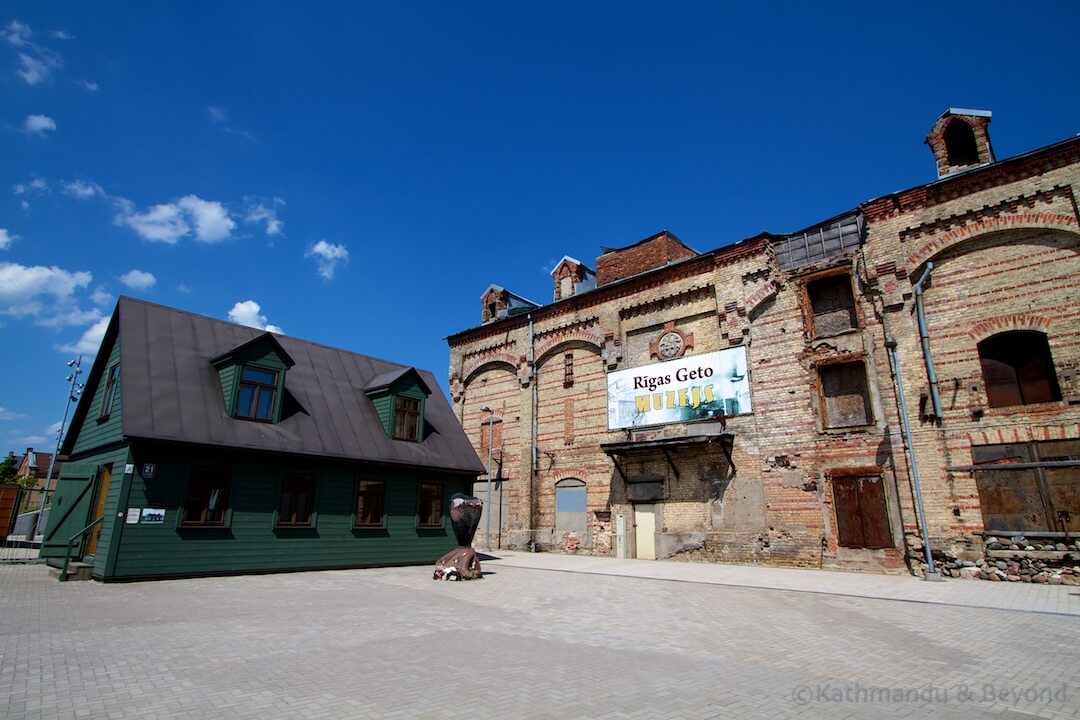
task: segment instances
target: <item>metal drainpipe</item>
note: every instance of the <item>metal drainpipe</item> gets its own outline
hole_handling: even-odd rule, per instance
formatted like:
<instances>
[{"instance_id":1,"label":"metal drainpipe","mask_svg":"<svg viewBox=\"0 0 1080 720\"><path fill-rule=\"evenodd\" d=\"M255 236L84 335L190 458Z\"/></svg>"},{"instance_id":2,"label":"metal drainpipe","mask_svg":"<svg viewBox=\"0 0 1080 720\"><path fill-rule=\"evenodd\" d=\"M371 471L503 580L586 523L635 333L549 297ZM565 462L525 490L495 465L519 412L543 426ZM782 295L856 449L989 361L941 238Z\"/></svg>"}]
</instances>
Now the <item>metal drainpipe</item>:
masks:
<instances>
[{"instance_id":1,"label":"metal drainpipe","mask_svg":"<svg viewBox=\"0 0 1080 720\"><path fill-rule=\"evenodd\" d=\"M929 580L942 580L941 576L937 572L932 554L928 529L922 496L920 480L916 457L912 441L901 372L895 339L887 337L885 343L892 361L900 404L903 434L910 462L912 479L915 491L917 505L916 509L922 532L925 554L928 566L928 572L924 579Z\"/></svg>"},{"instance_id":2,"label":"metal drainpipe","mask_svg":"<svg viewBox=\"0 0 1080 720\"><path fill-rule=\"evenodd\" d=\"M942 411L937 377L930 350L928 332L922 300L923 287L934 267L933 262L928 262L923 273L914 285L916 311L923 355L927 373L933 412L936 423L941 421Z\"/></svg>"},{"instance_id":3,"label":"metal drainpipe","mask_svg":"<svg viewBox=\"0 0 1080 720\"><path fill-rule=\"evenodd\" d=\"M532 393L531 446L529 486L529 502L530 510L528 522L529 526L535 526L536 505L535 478L538 460L538 375L536 367L534 325L532 316L530 312L528 316L529 328L529 363L531 375ZM536 527L531 527L529 531L531 539L530 549L534 549L536 541Z\"/></svg>"}]
</instances>

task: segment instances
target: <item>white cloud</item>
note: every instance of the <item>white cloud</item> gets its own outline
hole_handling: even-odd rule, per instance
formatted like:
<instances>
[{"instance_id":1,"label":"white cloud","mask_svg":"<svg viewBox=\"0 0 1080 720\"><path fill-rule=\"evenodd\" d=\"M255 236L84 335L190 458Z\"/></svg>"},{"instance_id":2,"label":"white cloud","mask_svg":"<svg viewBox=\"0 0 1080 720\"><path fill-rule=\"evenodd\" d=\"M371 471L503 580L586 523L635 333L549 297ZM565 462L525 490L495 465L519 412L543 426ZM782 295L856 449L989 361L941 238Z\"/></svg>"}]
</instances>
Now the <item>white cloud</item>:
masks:
<instances>
[{"instance_id":1,"label":"white cloud","mask_svg":"<svg viewBox=\"0 0 1080 720\"><path fill-rule=\"evenodd\" d=\"M0 250L8 249L14 240L19 239L19 236L9 233L9 231L3 228L0 228Z\"/></svg>"},{"instance_id":2,"label":"white cloud","mask_svg":"<svg viewBox=\"0 0 1080 720\"><path fill-rule=\"evenodd\" d=\"M23 211L29 211L30 207L30 206L29 202L25 200L21 200L20 202L20 206Z\"/></svg>"},{"instance_id":3,"label":"white cloud","mask_svg":"<svg viewBox=\"0 0 1080 720\"><path fill-rule=\"evenodd\" d=\"M48 425L39 433L27 434L20 428L10 430L7 439L10 446L21 447L52 448L56 445L61 424L59 420Z\"/></svg>"},{"instance_id":4,"label":"white cloud","mask_svg":"<svg viewBox=\"0 0 1080 720\"><path fill-rule=\"evenodd\" d=\"M305 253L305 257L315 257L318 267L318 274L325 280L332 280L336 267L340 263L347 263L349 256L347 248L342 244L335 244L329 243L325 240L320 240L308 249Z\"/></svg>"},{"instance_id":5,"label":"white cloud","mask_svg":"<svg viewBox=\"0 0 1080 720\"><path fill-rule=\"evenodd\" d=\"M114 222L129 226L143 239L170 244L175 244L182 238L193 233L198 241L212 243L227 239L236 225L222 203L215 201L206 201L194 195L188 195L174 202L156 205L144 212L135 212L132 202L123 198L113 198L119 211Z\"/></svg>"},{"instance_id":6,"label":"white cloud","mask_svg":"<svg viewBox=\"0 0 1080 720\"><path fill-rule=\"evenodd\" d=\"M210 243L219 242L228 238L236 223L231 219L227 210L220 202L203 200L194 195L188 195L177 201L177 205L187 212L194 226L196 239L202 242Z\"/></svg>"},{"instance_id":7,"label":"white cloud","mask_svg":"<svg viewBox=\"0 0 1080 720\"><path fill-rule=\"evenodd\" d=\"M110 320L110 316L104 316L97 320L91 327L87 329L79 339L74 343L56 346L56 349L62 352L66 352L88 354L95 354L100 346L108 326Z\"/></svg>"},{"instance_id":8,"label":"white cloud","mask_svg":"<svg viewBox=\"0 0 1080 720\"><path fill-rule=\"evenodd\" d=\"M90 92L96 92L99 90L99 86L97 82L84 80L78 80L80 81L75 81L77 85L81 87Z\"/></svg>"},{"instance_id":9,"label":"white cloud","mask_svg":"<svg viewBox=\"0 0 1080 720\"><path fill-rule=\"evenodd\" d=\"M55 39L66 41L75 40L77 37L63 30L54 30L50 32L50 36Z\"/></svg>"},{"instance_id":10,"label":"white cloud","mask_svg":"<svg viewBox=\"0 0 1080 720\"><path fill-rule=\"evenodd\" d=\"M91 273L84 271L71 272L55 266L27 266L6 262L0 264L0 316L19 318L32 318L37 324L49 327L57 327L84 324L98 319L102 314L97 310L83 310L78 307L75 296L78 291L88 286L92 279Z\"/></svg>"},{"instance_id":11,"label":"white cloud","mask_svg":"<svg viewBox=\"0 0 1080 720\"><path fill-rule=\"evenodd\" d=\"M0 407L0 421L5 421L18 420L26 417L25 415L11 411L3 407Z\"/></svg>"},{"instance_id":12,"label":"white cloud","mask_svg":"<svg viewBox=\"0 0 1080 720\"><path fill-rule=\"evenodd\" d=\"M178 291L184 294L189 294L193 291L192 287L184 283L182 283L177 286Z\"/></svg>"},{"instance_id":13,"label":"white cloud","mask_svg":"<svg viewBox=\"0 0 1080 720\"><path fill-rule=\"evenodd\" d=\"M253 300L247 300L236 303L228 313L228 319L232 322L249 327L260 329L279 334L285 334L280 327L268 323L266 316L261 314L261 306Z\"/></svg>"},{"instance_id":14,"label":"white cloud","mask_svg":"<svg viewBox=\"0 0 1080 720\"><path fill-rule=\"evenodd\" d=\"M50 116L34 114L29 115L25 118L23 130L26 134L44 138L48 132L55 131L57 126L55 122Z\"/></svg>"},{"instance_id":15,"label":"white cloud","mask_svg":"<svg viewBox=\"0 0 1080 720\"><path fill-rule=\"evenodd\" d=\"M154 206L142 213L134 212L130 202L121 203L122 211L117 217L117 222L129 226L143 239L155 242L164 242L168 244L175 244L182 237L191 233L191 229L179 207L175 204L169 203Z\"/></svg>"},{"instance_id":16,"label":"white cloud","mask_svg":"<svg viewBox=\"0 0 1080 720\"><path fill-rule=\"evenodd\" d=\"M285 206L285 201L279 198L274 198L269 206L262 201L245 198L248 205L244 219L246 224L257 224L265 221L265 231L268 236L275 236L283 234L284 223L277 216L278 207Z\"/></svg>"},{"instance_id":17,"label":"white cloud","mask_svg":"<svg viewBox=\"0 0 1080 720\"><path fill-rule=\"evenodd\" d=\"M14 263L0 263L0 303L9 303L17 300L24 301L43 295L49 295L58 299L70 298L76 290L88 286L92 279L91 273L86 271L70 272L55 266L25 266Z\"/></svg>"},{"instance_id":18,"label":"white cloud","mask_svg":"<svg viewBox=\"0 0 1080 720\"><path fill-rule=\"evenodd\" d=\"M91 199L97 197L105 197L107 196L103 188L98 184L81 180L70 181L61 184L61 192L77 199Z\"/></svg>"},{"instance_id":19,"label":"white cloud","mask_svg":"<svg viewBox=\"0 0 1080 720\"><path fill-rule=\"evenodd\" d=\"M95 305L102 306L109 306L113 304L114 300L113 295L103 286L97 286L91 294L90 299Z\"/></svg>"},{"instance_id":20,"label":"white cloud","mask_svg":"<svg viewBox=\"0 0 1080 720\"><path fill-rule=\"evenodd\" d=\"M145 290L153 286L156 282L155 276L151 273L136 269L133 269L119 278L122 283L130 288L138 290Z\"/></svg>"},{"instance_id":21,"label":"white cloud","mask_svg":"<svg viewBox=\"0 0 1080 720\"><path fill-rule=\"evenodd\" d=\"M83 310L77 307L70 307L68 308L54 311L49 316L38 319L37 324L47 327L54 328L83 325L87 323L96 321L102 317L102 313L96 307L89 310Z\"/></svg>"},{"instance_id":22,"label":"white cloud","mask_svg":"<svg viewBox=\"0 0 1080 720\"><path fill-rule=\"evenodd\" d=\"M224 133L237 136L246 141L254 142L255 138L252 134L244 130L233 127L229 123L229 115L228 111L225 107L217 105L211 105L207 107L207 113L212 125L218 128Z\"/></svg>"},{"instance_id":23,"label":"white cloud","mask_svg":"<svg viewBox=\"0 0 1080 720\"><path fill-rule=\"evenodd\" d=\"M20 430L15 430L13 435L9 436L9 445L20 447L34 447L47 446L52 447L51 443L55 443L55 436L51 439L43 435L22 435Z\"/></svg>"},{"instance_id":24,"label":"white cloud","mask_svg":"<svg viewBox=\"0 0 1080 720\"><path fill-rule=\"evenodd\" d=\"M17 195L33 195L46 193L50 190L48 182L43 178L35 177L28 181L17 183L12 187L13 194Z\"/></svg>"},{"instance_id":25,"label":"white cloud","mask_svg":"<svg viewBox=\"0 0 1080 720\"><path fill-rule=\"evenodd\" d=\"M60 54L48 48L42 46L32 41L33 33L29 25L13 20L0 32L0 37L13 47L18 48L17 54L21 68L15 72L26 82L30 85L37 85L49 80L53 72L63 67L63 60Z\"/></svg>"},{"instance_id":26,"label":"white cloud","mask_svg":"<svg viewBox=\"0 0 1080 720\"><path fill-rule=\"evenodd\" d=\"M23 47L30 44L30 38L33 34L31 28L27 25L13 19L0 33L0 36L11 45L17 47Z\"/></svg>"}]
</instances>

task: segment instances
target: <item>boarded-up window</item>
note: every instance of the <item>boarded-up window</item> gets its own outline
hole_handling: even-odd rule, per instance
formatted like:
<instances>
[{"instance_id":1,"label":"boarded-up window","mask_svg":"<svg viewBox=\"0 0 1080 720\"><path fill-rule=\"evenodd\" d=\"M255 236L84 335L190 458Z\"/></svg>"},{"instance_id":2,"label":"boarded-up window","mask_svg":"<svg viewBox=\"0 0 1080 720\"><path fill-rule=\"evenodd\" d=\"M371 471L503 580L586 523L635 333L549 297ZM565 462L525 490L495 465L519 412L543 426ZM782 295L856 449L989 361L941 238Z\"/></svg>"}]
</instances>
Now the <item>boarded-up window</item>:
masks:
<instances>
[{"instance_id":1,"label":"boarded-up window","mask_svg":"<svg viewBox=\"0 0 1080 720\"><path fill-rule=\"evenodd\" d=\"M502 421L497 418L488 419L486 416L481 422L480 429L480 453L486 463L489 444L493 452L502 447Z\"/></svg>"},{"instance_id":2,"label":"boarded-up window","mask_svg":"<svg viewBox=\"0 0 1080 720\"><path fill-rule=\"evenodd\" d=\"M574 381L573 364L573 352L567 352L564 356L564 387L568 388L573 386Z\"/></svg>"},{"instance_id":3,"label":"boarded-up window","mask_svg":"<svg viewBox=\"0 0 1080 720\"><path fill-rule=\"evenodd\" d=\"M876 549L893 547L883 480L880 476L833 476L832 482L834 505L837 523L838 544L844 547Z\"/></svg>"},{"instance_id":4,"label":"boarded-up window","mask_svg":"<svg viewBox=\"0 0 1080 720\"><path fill-rule=\"evenodd\" d=\"M584 482L578 479L570 478L559 481L556 485L556 533L569 532L576 532L583 533L586 529L586 487Z\"/></svg>"},{"instance_id":5,"label":"boarded-up window","mask_svg":"<svg viewBox=\"0 0 1080 720\"><path fill-rule=\"evenodd\" d=\"M977 347L986 387L989 407L1002 407L1056 401L1062 399L1046 334L1030 331L1016 331L995 335L980 342Z\"/></svg>"},{"instance_id":6,"label":"boarded-up window","mask_svg":"<svg viewBox=\"0 0 1080 720\"><path fill-rule=\"evenodd\" d=\"M828 364L818 368L823 409L823 426L829 428L857 427L870 424L872 420L864 363L860 361Z\"/></svg>"},{"instance_id":7,"label":"boarded-up window","mask_svg":"<svg viewBox=\"0 0 1080 720\"><path fill-rule=\"evenodd\" d=\"M574 399L566 399L564 402L564 445L571 445L574 440Z\"/></svg>"},{"instance_id":8,"label":"boarded-up window","mask_svg":"<svg viewBox=\"0 0 1080 720\"><path fill-rule=\"evenodd\" d=\"M832 335L857 328L857 318L850 277L846 274L831 276L808 282L806 288L808 298L812 312L813 333L815 337Z\"/></svg>"}]
</instances>

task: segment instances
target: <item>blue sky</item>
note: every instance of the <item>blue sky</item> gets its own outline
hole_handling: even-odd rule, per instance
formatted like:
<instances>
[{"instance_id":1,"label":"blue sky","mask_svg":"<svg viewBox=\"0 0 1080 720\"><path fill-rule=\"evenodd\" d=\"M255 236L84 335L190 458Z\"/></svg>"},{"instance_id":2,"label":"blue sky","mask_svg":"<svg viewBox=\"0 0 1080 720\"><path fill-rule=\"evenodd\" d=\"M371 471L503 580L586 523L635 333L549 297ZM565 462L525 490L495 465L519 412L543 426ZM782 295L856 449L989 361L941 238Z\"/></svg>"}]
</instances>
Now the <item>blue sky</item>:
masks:
<instances>
[{"instance_id":1,"label":"blue sky","mask_svg":"<svg viewBox=\"0 0 1080 720\"><path fill-rule=\"evenodd\" d=\"M492 281L542 303L551 300L550 269L565 253L592 264L600 245L622 246L666 228L700 251L714 249L762 231L792 232L873 197L934 179L933 158L921 140L938 115L950 106L993 110L992 139L1000 159L1080 133L1080 99L1074 85L1080 6L1065 2L1039 9L1015 3L936 3L925 6L774 4L729 8L719 3L146 3L6 2L0 12L0 378L0 450L52 449L66 391L64 362L81 351L92 356L117 295L125 294L215 317L278 328L290 335L430 369L446 384L448 334L479 324L481 294Z\"/></svg>"}]
</instances>

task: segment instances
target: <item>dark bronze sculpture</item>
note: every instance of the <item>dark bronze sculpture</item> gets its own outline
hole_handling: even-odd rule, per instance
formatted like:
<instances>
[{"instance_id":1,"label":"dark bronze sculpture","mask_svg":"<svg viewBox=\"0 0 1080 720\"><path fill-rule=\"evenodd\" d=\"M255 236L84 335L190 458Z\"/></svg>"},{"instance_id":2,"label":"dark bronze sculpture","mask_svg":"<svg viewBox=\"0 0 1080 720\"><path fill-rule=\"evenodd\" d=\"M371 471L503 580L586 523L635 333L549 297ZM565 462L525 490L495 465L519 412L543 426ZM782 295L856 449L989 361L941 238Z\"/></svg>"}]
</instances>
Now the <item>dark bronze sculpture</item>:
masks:
<instances>
[{"instance_id":1,"label":"dark bronze sculpture","mask_svg":"<svg viewBox=\"0 0 1080 720\"><path fill-rule=\"evenodd\" d=\"M437 580L468 580L481 578L480 563L476 553L471 547L482 513L482 501L475 497L467 496L456 492L450 499L450 514L451 522L459 547L446 554L437 561L433 577Z\"/></svg>"}]
</instances>

